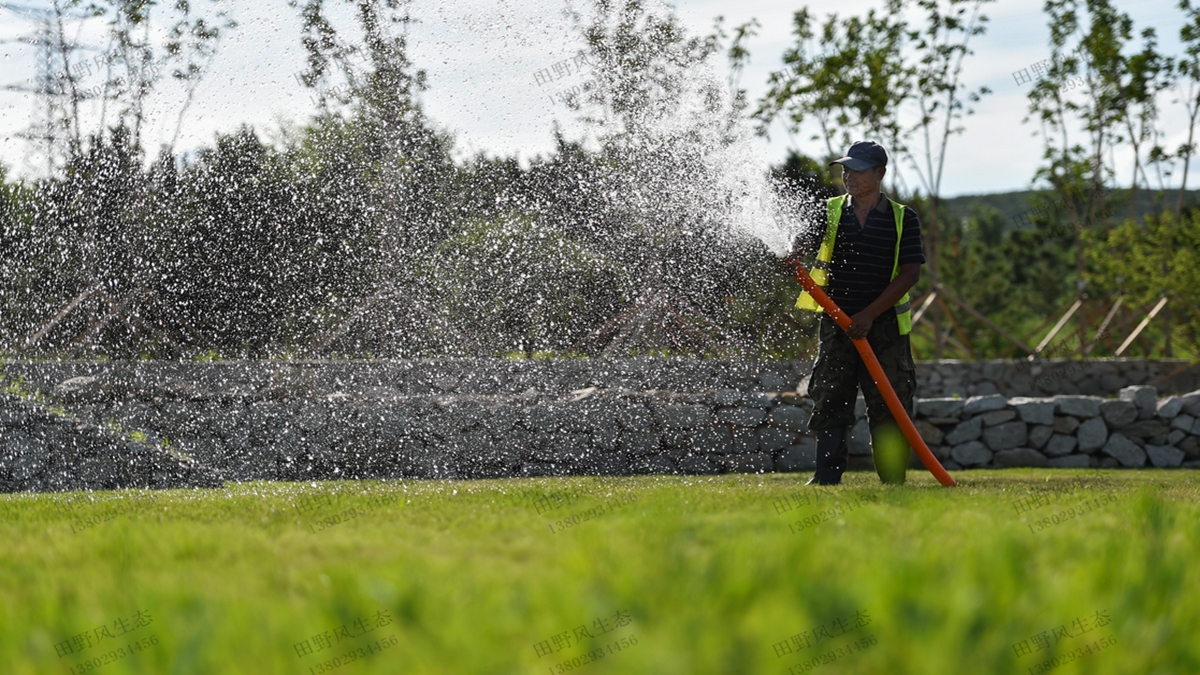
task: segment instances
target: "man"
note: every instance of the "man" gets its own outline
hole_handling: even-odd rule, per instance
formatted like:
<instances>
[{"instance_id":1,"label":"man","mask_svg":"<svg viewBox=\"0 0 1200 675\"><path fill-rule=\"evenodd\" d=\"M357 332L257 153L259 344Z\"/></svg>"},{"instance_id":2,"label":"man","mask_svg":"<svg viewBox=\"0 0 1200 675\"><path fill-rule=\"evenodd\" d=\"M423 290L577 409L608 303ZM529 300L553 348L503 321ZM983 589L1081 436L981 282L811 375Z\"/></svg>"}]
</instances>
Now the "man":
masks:
<instances>
[{"instance_id":1,"label":"man","mask_svg":"<svg viewBox=\"0 0 1200 675\"><path fill-rule=\"evenodd\" d=\"M918 281L924 258L918 218L913 209L890 201L880 187L887 170L887 152L874 142L855 142L843 157L830 163L843 165L843 180L848 194L828 200L825 229L803 235L789 260L817 251L817 260L811 268L813 278L853 321L846 333L824 312L820 320L818 355L810 378L809 393L815 404L809 425L817 434L816 472L809 484L839 484L849 456L845 438L855 421L854 408L859 387L865 398L877 474L884 483L903 483L911 452L851 339L866 338L904 407L912 414L916 380L909 340L911 320L908 292ZM823 311L806 292L797 300L797 308Z\"/></svg>"}]
</instances>

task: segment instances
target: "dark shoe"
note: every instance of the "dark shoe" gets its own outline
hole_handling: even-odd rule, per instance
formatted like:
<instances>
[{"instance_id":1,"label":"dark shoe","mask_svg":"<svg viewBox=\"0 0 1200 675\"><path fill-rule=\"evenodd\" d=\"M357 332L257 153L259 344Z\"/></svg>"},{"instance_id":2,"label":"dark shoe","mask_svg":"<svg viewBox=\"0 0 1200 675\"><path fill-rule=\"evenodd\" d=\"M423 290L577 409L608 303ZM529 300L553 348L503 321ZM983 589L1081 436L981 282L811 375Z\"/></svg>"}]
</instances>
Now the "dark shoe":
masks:
<instances>
[{"instance_id":1,"label":"dark shoe","mask_svg":"<svg viewBox=\"0 0 1200 675\"><path fill-rule=\"evenodd\" d=\"M843 426L816 430L816 468L815 475L809 484L834 485L841 483L841 477L847 466L848 450L846 443L846 431Z\"/></svg>"},{"instance_id":2,"label":"dark shoe","mask_svg":"<svg viewBox=\"0 0 1200 675\"><path fill-rule=\"evenodd\" d=\"M840 476L834 480L827 479L814 475L805 485L838 485L841 483Z\"/></svg>"}]
</instances>

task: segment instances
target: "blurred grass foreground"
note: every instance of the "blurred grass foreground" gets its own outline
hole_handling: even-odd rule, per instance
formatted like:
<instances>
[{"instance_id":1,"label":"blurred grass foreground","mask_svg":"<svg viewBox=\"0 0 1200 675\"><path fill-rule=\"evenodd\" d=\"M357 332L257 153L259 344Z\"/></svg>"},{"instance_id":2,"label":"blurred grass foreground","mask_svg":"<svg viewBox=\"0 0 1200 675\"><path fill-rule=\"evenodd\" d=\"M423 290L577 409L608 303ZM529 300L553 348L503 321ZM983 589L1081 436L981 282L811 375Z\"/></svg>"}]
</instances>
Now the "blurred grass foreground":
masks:
<instances>
[{"instance_id":1,"label":"blurred grass foreground","mask_svg":"<svg viewBox=\"0 0 1200 675\"><path fill-rule=\"evenodd\" d=\"M908 485L882 487L872 473L851 473L839 488L807 488L799 475L239 484L213 490L15 495L0 498L0 662L10 674L77 673L339 673L551 673L875 673L1200 673L1200 607L1193 601L1200 586L1200 485L1192 471L1032 470L963 472L959 488L942 489L924 472L910 471Z\"/></svg>"}]
</instances>

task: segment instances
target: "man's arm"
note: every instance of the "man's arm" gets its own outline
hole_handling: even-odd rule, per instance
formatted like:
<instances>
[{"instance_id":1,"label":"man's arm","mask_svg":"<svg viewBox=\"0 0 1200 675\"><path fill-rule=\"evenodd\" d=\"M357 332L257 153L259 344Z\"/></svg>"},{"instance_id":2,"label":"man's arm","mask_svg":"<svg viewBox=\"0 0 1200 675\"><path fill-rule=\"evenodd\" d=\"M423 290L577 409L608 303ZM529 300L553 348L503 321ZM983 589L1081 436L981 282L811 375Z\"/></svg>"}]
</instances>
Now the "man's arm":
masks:
<instances>
[{"instance_id":1,"label":"man's arm","mask_svg":"<svg viewBox=\"0 0 1200 675\"><path fill-rule=\"evenodd\" d=\"M921 263L909 263L900 266L898 274L883 291L878 298L865 309L851 318L851 325L847 333L853 339L865 338L874 320L881 314L894 305L919 281Z\"/></svg>"}]
</instances>

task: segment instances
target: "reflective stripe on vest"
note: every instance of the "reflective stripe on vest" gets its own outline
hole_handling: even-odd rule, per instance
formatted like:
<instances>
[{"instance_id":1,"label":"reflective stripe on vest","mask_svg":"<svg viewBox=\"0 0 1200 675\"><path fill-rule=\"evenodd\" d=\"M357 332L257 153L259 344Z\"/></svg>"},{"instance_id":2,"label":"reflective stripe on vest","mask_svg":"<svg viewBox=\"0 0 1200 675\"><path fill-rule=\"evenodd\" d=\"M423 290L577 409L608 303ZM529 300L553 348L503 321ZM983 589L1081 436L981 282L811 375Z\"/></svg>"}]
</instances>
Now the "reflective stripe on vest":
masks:
<instances>
[{"instance_id":1,"label":"reflective stripe on vest","mask_svg":"<svg viewBox=\"0 0 1200 675\"><path fill-rule=\"evenodd\" d=\"M828 200L827 215L828 219L826 231L810 274L816 284L824 288L828 282L828 270L832 260L838 227L847 195L842 195ZM894 305L900 334L905 335L911 331L911 304L908 292ZM889 199L895 219L897 238L895 249L894 262L891 278L893 281L898 275L898 259L903 226L904 206ZM801 293L796 303L797 308L819 312L823 310L807 291Z\"/></svg>"}]
</instances>

